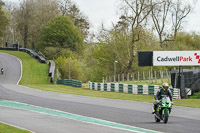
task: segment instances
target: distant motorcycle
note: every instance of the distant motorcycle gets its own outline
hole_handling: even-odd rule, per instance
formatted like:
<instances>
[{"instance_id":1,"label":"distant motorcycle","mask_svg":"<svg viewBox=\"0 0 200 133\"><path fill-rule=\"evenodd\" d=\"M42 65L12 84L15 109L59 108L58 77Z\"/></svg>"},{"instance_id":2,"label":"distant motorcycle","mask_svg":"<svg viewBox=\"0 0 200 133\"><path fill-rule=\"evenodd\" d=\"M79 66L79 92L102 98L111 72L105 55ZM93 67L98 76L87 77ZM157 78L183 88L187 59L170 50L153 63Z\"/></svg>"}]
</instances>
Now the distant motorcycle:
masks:
<instances>
[{"instance_id":1,"label":"distant motorcycle","mask_svg":"<svg viewBox=\"0 0 200 133\"><path fill-rule=\"evenodd\" d=\"M1 67L1 73L3 76L4 71L3 67L2 69Z\"/></svg>"},{"instance_id":2,"label":"distant motorcycle","mask_svg":"<svg viewBox=\"0 0 200 133\"><path fill-rule=\"evenodd\" d=\"M168 121L169 115L171 112L172 107L172 103L170 99L170 98L165 96L165 97L162 98L157 106L157 108L154 115L155 119L156 122L160 122L161 120L165 123L169 122Z\"/></svg>"}]
</instances>

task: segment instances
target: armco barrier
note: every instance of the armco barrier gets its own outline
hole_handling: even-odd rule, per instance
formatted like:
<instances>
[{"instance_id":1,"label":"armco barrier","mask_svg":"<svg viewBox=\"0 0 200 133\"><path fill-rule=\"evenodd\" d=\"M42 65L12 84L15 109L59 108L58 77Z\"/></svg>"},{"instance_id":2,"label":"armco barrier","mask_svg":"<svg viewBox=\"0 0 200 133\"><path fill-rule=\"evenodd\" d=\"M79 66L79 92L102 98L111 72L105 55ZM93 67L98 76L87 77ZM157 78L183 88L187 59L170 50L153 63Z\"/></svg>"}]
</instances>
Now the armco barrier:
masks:
<instances>
[{"instance_id":1,"label":"armco barrier","mask_svg":"<svg viewBox=\"0 0 200 133\"><path fill-rule=\"evenodd\" d=\"M63 79L61 80L57 80L57 84L61 84L74 87L78 88L82 88L82 82L80 81L67 79ZM96 84L91 84L91 88L95 89L94 86Z\"/></svg>"},{"instance_id":2,"label":"armco barrier","mask_svg":"<svg viewBox=\"0 0 200 133\"><path fill-rule=\"evenodd\" d=\"M119 92L133 94L150 95L156 95L157 91L162 88L160 87L162 86L154 85L135 85L127 84L111 83L101 83L89 82L89 89L93 90L106 91ZM170 88L171 91L174 99L180 99L180 89L172 88Z\"/></svg>"},{"instance_id":3,"label":"armco barrier","mask_svg":"<svg viewBox=\"0 0 200 133\"><path fill-rule=\"evenodd\" d=\"M53 83L54 83L54 75L55 69L55 65L54 61L50 60L49 63L49 70L48 74L49 72L48 76L52 77L51 78L50 82Z\"/></svg>"},{"instance_id":4,"label":"armco barrier","mask_svg":"<svg viewBox=\"0 0 200 133\"><path fill-rule=\"evenodd\" d=\"M40 63L46 63L46 60L41 56L33 50L25 48L19 48L19 52L20 51L26 52L26 53L30 54L33 58L38 59ZM0 50L7 50L18 51L18 49L15 47L8 47L10 48L6 47L0 47Z\"/></svg>"}]
</instances>

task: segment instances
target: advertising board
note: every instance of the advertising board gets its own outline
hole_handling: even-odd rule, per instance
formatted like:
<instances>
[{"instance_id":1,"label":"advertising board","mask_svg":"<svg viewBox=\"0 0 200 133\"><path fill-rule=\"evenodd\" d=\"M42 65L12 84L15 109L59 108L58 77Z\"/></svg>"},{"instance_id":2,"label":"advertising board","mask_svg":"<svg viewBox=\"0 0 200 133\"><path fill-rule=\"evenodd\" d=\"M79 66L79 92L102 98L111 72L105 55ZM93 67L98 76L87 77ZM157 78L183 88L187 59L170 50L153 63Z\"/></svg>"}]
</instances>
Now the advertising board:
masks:
<instances>
[{"instance_id":1,"label":"advertising board","mask_svg":"<svg viewBox=\"0 0 200 133\"><path fill-rule=\"evenodd\" d=\"M200 51L153 51L153 66L200 66Z\"/></svg>"}]
</instances>

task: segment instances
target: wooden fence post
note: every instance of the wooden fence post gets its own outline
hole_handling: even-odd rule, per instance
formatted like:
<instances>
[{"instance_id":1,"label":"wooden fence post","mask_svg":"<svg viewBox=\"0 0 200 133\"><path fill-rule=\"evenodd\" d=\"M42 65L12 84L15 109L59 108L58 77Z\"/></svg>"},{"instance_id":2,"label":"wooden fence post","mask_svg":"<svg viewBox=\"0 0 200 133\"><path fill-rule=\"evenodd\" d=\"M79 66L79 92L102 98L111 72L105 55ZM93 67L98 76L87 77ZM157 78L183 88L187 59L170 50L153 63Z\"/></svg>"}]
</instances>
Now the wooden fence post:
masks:
<instances>
[{"instance_id":1,"label":"wooden fence post","mask_svg":"<svg viewBox=\"0 0 200 133\"><path fill-rule=\"evenodd\" d=\"M155 81L157 84L157 78L156 71L154 71L155 75Z\"/></svg>"},{"instance_id":2,"label":"wooden fence post","mask_svg":"<svg viewBox=\"0 0 200 133\"><path fill-rule=\"evenodd\" d=\"M166 70L168 80L168 84L170 79L169 76L170 78L169 74L170 72Z\"/></svg>"},{"instance_id":3,"label":"wooden fence post","mask_svg":"<svg viewBox=\"0 0 200 133\"><path fill-rule=\"evenodd\" d=\"M145 80L145 75L143 70L143 80Z\"/></svg>"},{"instance_id":4,"label":"wooden fence post","mask_svg":"<svg viewBox=\"0 0 200 133\"><path fill-rule=\"evenodd\" d=\"M151 69L151 83L153 83L153 71Z\"/></svg>"},{"instance_id":5,"label":"wooden fence post","mask_svg":"<svg viewBox=\"0 0 200 133\"><path fill-rule=\"evenodd\" d=\"M132 73L132 81L134 81L134 73Z\"/></svg>"},{"instance_id":6,"label":"wooden fence post","mask_svg":"<svg viewBox=\"0 0 200 133\"><path fill-rule=\"evenodd\" d=\"M160 71L161 83L163 83L163 73L164 72Z\"/></svg>"},{"instance_id":7,"label":"wooden fence post","mask_svg":"<svg viewBox=\"0 0 200 133\"><path fill-rule=\"evenodd\" d=\"M150 75L151 72L149 70L149 84L151 81L151 73Z\"/></svg>"}]
</instances>

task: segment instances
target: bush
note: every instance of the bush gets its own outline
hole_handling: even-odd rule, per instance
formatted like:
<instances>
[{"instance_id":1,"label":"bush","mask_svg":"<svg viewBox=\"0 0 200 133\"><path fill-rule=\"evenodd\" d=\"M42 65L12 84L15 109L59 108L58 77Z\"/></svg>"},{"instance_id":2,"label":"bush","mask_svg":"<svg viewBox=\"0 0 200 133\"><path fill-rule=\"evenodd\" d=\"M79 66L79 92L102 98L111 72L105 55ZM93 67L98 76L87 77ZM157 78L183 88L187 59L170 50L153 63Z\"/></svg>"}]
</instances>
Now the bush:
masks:
<instances>
[{"instance_id":1,"label":"bush","mask_svg":"<svg viewBox=\"0 0 200 133\"><path fill-rule=\"evenodd\" d=\"M61 77L64 79L74 79L79 80L85 82L86 80L84 76L84 67L85 67L83 63L79 62L77 59L73 59L70 57L68 58L64 57L61 57L57 58L55 62L61 74Z\"/></svg>"},{"instance_id":2,"label":"bush","mask_svg":"<svg viewBox=\"0 0 200 133\"><path fill-rule=\"evenodd\" d=\"M44 50L44 54L47 60L48 59L55 59L60 56L62 49L55 47L46 47Z\"/></svg>"}]
</instances>

